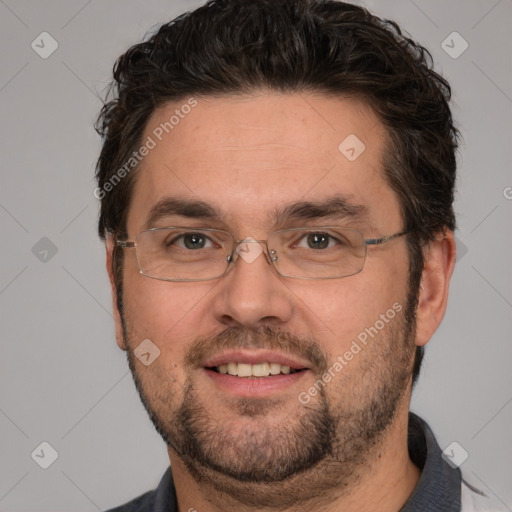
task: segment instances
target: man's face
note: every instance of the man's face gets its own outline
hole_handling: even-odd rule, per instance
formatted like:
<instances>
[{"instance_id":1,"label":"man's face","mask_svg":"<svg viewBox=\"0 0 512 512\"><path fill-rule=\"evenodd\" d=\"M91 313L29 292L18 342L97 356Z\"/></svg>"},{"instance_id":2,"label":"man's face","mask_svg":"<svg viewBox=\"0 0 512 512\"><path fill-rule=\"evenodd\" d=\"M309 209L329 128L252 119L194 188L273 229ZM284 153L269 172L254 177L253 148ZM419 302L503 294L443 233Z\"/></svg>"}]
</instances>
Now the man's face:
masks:
<instances>
[{"instance_id":1,"label":"man's face","mask_svg":"<svg viewBox=\"0 0 512 512\"><path fill-rule=\"evenodd\" d=\"M318 470L319 464L340 463L336 478L346 483L390 424L398 407L404 407L415 349L413 327L404 323L408 294L408 254L404 237L379 246L369 246L363 272L342 279L304 280L279 276L264 254L250 262L239 256L222 278L197 282L174 282L152 279L139 273L134 250L125 249L123 282L124 334L117 337L121 346L129 350L130 362L141 396L158 430L170 446L171 457L178 453L194 476L224 482L225 488L246 482L279 482L292 475L309 474ZM387 235L403 230L398 199L384 179L382 161L387 141L383 126L369 108L357 101L317 95L263 93L239 97L203 98L143 160L138 173L128 214L127 231L131 240L143 229L154 206L166 198L208 203L221 213L219 218L195 218L171 213L155 220L151 227L182 226L214 228L231 232L235 239L265 240L270 231L307 226L343 226L360 230L367 239ZM327 217L276 217L275 213L296 202L323 203L336 197L361 207L358 215L331 214ZM236 363L277 363L300 370L292 373L251 378L218 374L218 365ZM133 350L146 338L159 348L160 356L147 367L133 355ZM180 102L158 109L149 120L143 140L181 106ZM352 162L337 147L352 134L365 144L365 150Z\"/></svg>"}]
</instances>

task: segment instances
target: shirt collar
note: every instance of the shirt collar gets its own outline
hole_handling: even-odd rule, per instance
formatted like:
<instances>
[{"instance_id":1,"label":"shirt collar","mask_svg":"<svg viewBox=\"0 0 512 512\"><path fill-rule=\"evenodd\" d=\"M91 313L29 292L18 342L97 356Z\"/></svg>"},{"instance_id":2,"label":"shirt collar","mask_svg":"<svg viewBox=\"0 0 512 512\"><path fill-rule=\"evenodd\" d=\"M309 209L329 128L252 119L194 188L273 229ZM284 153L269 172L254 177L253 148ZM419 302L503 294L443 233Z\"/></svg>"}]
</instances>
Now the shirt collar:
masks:
<instances>
[{"instance_id":1,"label":"shirt collar","mask_svg":"<svg viewBox=\"0 0 512 512\"><path fill-rule=\"evenodd\" d=\"M459 468L453 468L443 459L441 450L432 431L426 422L412 412L409 415L408 438L409 456L422 472L419 480L413 492L400 512L459 512L461 505L461 473Z\"/></svg>"}]
</instances>

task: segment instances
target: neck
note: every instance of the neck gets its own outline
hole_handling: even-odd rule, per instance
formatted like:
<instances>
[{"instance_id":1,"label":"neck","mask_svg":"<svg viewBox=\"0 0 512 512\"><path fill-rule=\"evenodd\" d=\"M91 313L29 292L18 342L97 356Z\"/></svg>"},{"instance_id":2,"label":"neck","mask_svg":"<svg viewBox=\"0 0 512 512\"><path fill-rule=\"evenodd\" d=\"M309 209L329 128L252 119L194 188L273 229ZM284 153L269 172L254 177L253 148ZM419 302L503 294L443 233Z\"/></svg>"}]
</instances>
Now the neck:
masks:
<instances>
[{"instance_id":1,"label":"neck","mask_svg":"<svg viewBox=\"0 0 512 512\"><path fill-rule=\"evenodd\" d=\"M420 477L420 471L409 458L407 442L408 407L397 413L396 418L378 446L374 448L367 458L355 469L353 481L344 485L336 485L332 478L336 473L336 462L330 461L325 464L321 463L307 473L302 474L280 483L282 493L290 493L313 481L318 482L322 481L324 475L334 483L328 492L316 493L312 490L310 499L301 503L300 509L307 505L311 509L321 512L332 512L337 511L354 512L362 510L370 512L395 512L403 506L413 491ZM232 497L211 482L195 480L179 456L169 447L169 453L180 512L232 512L248 512L278 510L274 505L266 507L247 505ZM245 490L254 497L265 496L265 484L252 485L248 483ZM278 509L284 512L291 512L297 510L297 506Z\"/></svg>"}]
</instances>

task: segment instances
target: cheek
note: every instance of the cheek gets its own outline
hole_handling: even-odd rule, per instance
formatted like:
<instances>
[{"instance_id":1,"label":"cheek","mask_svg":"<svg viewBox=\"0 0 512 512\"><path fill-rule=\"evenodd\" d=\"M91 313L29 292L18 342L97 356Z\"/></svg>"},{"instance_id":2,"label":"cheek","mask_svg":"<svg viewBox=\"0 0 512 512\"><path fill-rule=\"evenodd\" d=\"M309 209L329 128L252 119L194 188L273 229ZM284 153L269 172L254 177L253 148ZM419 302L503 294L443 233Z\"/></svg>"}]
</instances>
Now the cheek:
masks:
<instances>
[{"instance_id":1,"label":"cheek","mask_svg":"<svg viewBox=\"0 0 512 512\"><path fill-rule=\"evenodd\" d=\"M188 346L198 335L204 311L200 310L208 291L191 285L185 290L180 289L181 285L175 286L175 283L153 280L144 276L132 275L126 281L124 297L125 319L127 326L127 343L131 351L137 374L147 398L157 410L164 409L169 405L169 397L173 397L173 406L177 406L183 394L186 378L183 366L183 360ZM149 350L158 355L148 366L136 358L137 353L147 352L148 343L150 339Z\"/></svg>"},{"instance_id":2,"label":"cheek","mask_svg":"<svg viewBox=\"0 0 512 512\"><path fill-rule=\"evenodd\" d=\"M294 290L300 301L301 314L311 322L310 329L331 356L335 358L350 348L351 343L361 335L363 338L368 329L373 330L376 324L378 332L390 322L394 321L396 313L405 309L408 285L407 263L399 259L395 264L381 264L369 265L359 274L338 280L319 282L313 284L297 285Z\"/></svg>"},{"instance_id":3,"label":"cheek","mask_svg":"<svg viewBox=\"0 0 512 512\"><path fill-rule=\"evenodd\" d=\"M132 273L126 276L124 290L124 299L125 315L128 331L129 342L132 349L144 339L150 339L160 350L166 361L172 361L176 362L181 360L185 351L185 347L200 334L199 330L205 315L204 309L210 289L203 283L175 283L156 280L141 275Z\"/></svg>"}]
</instances>

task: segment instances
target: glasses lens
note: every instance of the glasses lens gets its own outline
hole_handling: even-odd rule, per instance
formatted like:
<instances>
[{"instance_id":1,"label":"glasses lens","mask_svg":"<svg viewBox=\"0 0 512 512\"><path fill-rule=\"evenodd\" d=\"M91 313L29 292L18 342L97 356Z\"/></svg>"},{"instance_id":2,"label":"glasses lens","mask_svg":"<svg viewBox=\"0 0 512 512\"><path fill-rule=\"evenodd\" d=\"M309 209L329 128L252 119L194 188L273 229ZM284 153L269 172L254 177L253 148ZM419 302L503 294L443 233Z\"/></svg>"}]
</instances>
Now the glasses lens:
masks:
<instances>
[{"instance_id":1,"label":"glasses lens","mask_svg":"<svg viewBox=\"0 0 512 512\"><path fill-rule=\"evenodd\" d=\"M223 231L182 227L174 227L170 228L157 228L144 231L136 237L136 247L137 259L140 271L147 276L159 279L172 281L205 280L217 278L224 274L228 265L228 257L232 250L233 240L230 234Z\"/></svg>"},{"instance_id":2,"label":"glasses lens","mask_svg":"<svg viewBox=\"0 0 512 512\"><path fill-rule=\"evenodd\" d=\"M364 266L366 247L362 233L356 230L332 227L311 227L277 231L270 235L268 245L277 270L282 276L309 279L324 279L346 277L360 272Z\"/></svg>"}]
</instances>

